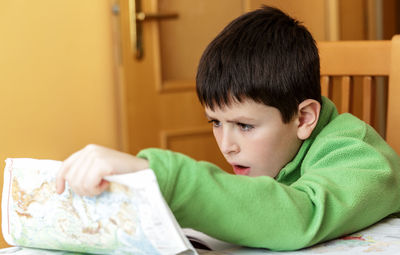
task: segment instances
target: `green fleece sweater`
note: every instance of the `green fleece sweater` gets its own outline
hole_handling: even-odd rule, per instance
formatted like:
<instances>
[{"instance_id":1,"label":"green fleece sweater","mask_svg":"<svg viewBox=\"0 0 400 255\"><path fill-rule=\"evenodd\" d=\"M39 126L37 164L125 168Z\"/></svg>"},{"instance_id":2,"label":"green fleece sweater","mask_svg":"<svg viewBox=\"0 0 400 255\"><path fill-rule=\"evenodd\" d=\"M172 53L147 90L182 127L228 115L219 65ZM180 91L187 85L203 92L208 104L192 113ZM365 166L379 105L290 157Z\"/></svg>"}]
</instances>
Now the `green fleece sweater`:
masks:
<instances>
[{"instance_id":1,"label":"green fleece sweater","mask_svg":"<svg viewBox=\"0 0 400 255\"><path fill-rule=\"evenodd\" d=\"M318 124L310 138L304 141L295 158L284 167L275 179L266 176L260 177L237 176L229 174L212 164L194 160L181 154L159 149L147 149L140 152L138 156L148 159L151 167L155 173L164 197L181 226L196 229L216 238L244 246L269 248L275 250L292 250L301 248L357 231L370 225L390 214L400 211L400 158L371 127L350 114L338 114L332 102L324 98Z\"/></svg>"}]
</instances>

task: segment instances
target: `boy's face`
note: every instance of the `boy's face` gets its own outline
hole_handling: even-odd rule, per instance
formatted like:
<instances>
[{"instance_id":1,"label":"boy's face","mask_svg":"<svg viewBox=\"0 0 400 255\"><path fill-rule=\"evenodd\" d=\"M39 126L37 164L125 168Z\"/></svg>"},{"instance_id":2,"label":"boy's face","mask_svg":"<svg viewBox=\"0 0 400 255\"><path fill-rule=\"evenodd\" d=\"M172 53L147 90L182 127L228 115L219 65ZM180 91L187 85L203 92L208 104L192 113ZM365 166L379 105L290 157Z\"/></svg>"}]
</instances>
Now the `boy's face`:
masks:
<instances>
[{"instance_id":1,"label":"boy's face","mask_svg":"<svg viewBox=\"0 0 400 255\"><path fill-rule=\"evenodd\" d=\"M280 112L277 108L267 106L249 99L238 102L233 102L228 106L220 108L214 108L214 111L207 107L204 109L208 118L213 125L213 132L219 147L225 158L232 166L235 173L239 175L258 176L269 176L274 178L284 166L294 158L301 144L301 140L297 136L298 122L296 117L290 123L283 123Z\"/></svg>"}]
</instances>

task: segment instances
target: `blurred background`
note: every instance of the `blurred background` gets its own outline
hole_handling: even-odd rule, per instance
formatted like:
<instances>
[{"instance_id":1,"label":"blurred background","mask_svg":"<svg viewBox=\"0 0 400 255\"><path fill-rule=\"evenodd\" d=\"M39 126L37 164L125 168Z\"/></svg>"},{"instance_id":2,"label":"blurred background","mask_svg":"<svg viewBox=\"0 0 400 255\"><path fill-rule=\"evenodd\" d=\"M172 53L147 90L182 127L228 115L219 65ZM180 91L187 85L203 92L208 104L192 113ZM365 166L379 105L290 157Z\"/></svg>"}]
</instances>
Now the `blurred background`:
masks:
<instances>
[{"instance_id":1,"label":"blurred background","mask_svg":"<svg viewBox=\"0 0 400 255\"><path fill-rule=\"evenodd\" d=\"M26 157L62 160L89 143L94 143L135 154L142 148L159 147L186 153L197 159L212 161L229 171L213 139L211 127L207 124L201 105L197 102L194 79L198 60L205 47L229 21L242 14L266 4L278 7L299 20L309 29L317 41L332 40L387 40L400 31L400 1L394 0L174 0L97 0L88 1L68 0L38 0L34 1L12 0L1 0L0 8L0 169L4 169L4 160L8 157ZM385 86L378 86L376 90L376 110L382 117L386 111L380 106L385 99ZM378 117L371 124L384 136L384 124ZM351 107L356 115L360 103L354 102ZM352 93L359 93L362 88L355 87ZM5 242L0 239L0 246L6 246ZM339 94L333 93L334 101Z\"/></svg>"}]
</instances>

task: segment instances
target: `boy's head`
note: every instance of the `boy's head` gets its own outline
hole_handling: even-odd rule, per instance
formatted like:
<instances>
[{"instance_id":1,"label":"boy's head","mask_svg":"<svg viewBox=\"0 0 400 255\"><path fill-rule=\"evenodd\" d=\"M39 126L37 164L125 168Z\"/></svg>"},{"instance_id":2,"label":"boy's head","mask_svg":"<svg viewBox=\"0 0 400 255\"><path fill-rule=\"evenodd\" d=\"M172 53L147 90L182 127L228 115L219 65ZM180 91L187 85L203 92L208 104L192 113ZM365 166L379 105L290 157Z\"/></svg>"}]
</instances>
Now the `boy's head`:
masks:
<instances>
[{"instance_id":1,"label":"boy's head","mask_svg":"<svg viewBox=\"0 0 400 255\"><path fill-rule=\"evenodd\" d=\"M299 104L306 99L313 99L321 103L320 78L320 68L318 51L312 36L306 28L278 9L264 6L263 8L244 14L233 21L209 44L200 61L196 79L198 96L202 104L211 108L229 105L232 99L239 101L246 98L277 108L281 113L283 121L287 124L296 113Z\"/></svg>"},{"instance_id":2,"label":"boy's head","mask_svg":"<svg viewBox=\"0 0 400 255\"><path fill-rule=\"evenodd\" d=\"M196 80L198 97L206 109L206 113L214 125L214 133L220 148L228 162L232 164L236 172L250 175L267 175L275 177L281 168L295 156L302 141L309 136L314 128L318 119L321 100L319 62L318 51L314 40L308 30L297 21L275 8L264 6L263 8L244 14L233 21L210 43L203 54L199 64ZM226 134L230 123L235 123L242 132L248 132L248 127L252 126L251 132L257 129L257 125L264 128L273 128L261 125L261 121L267 121L273 119L279 122L273 127L281 130L263 133L264 141L255 141L258 145L253 147L249 138L242 139L239 150L243 153L245 146L248 153L256 154L261 153L253 160L248 161L247 165L240 164L244 159L234 159L233 153L228 152L226 138L232 139L229 143L234 143L239 137L232 132ZM256 163L258 157L276 157L276 162L267 161ZM253 115L261 112L265 114L256 117L266 119L258 122ZM260 152L260 147L270 147L271 152ZM260 165L257 170L250 166L253 162ZM266 170L264 165L275 165ZM252 158L250 154L245 158Z\"/></svg>"}]
</instances>

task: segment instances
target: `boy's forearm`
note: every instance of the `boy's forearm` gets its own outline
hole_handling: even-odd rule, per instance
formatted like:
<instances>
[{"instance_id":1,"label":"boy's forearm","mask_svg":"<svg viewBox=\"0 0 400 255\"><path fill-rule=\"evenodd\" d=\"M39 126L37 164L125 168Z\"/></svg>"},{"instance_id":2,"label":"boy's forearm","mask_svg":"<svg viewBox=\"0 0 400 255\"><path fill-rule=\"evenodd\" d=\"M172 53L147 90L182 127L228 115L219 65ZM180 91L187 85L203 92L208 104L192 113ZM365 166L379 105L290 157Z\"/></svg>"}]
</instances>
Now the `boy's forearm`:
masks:
<instances>
[{"instance_id":1,"label":"boy's forearm","mask_svg":"<svg viewBox=\"0 0 400 255\"><path fill-rule=\"evenodd\" d=\"M370 225L386 215L393 201L398 195L391 192L394 184L386 183L391 181L389 172L380 173L372 177L375 173L366 171L363 173L371 176L376 182L368 185L362 182L356 185L360 169L326 169L305 175L297 182L290 186L281 184L269 177L252 178L227 174L213 165L203 162L197 162L177 153L149 150L138 155L149 159L151 168L154 168L163 193L174 214L182 226L194 228L220 239L230 242L247 246L268 248L278 250L288 250L297 249L312 245L323 240L334 238ZM342 175L347 177L343 179L330 179L329 174ZM393 193L390 197L382 198L378 191L388 194Z\"/></svg>"},{"instance_id":2,"label":"boy's forearm","mask_svg":"<svg viewBox=\"0 0 400 255\"><path fill-rule=\"evenodd\" d=\"M197 162L182 155L166 151L152 150L141 151L137 156L149 159L150 165L155 171L163 194L181 226L193 228L225 241L247 246L280 249L279 243L284 239L278 240L287 233L287 237L298 236L304 237L304 232L308 227L313 208L305 193L278 183L269 177L252 178L227 174L213 165L205 162ZM294 249L305 246L304 241L297 238L297 240L291 240L292 247L285 246L286 249ZM276 198L285 198L280 201Z\"/></svg>"}]
</instances>

